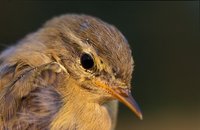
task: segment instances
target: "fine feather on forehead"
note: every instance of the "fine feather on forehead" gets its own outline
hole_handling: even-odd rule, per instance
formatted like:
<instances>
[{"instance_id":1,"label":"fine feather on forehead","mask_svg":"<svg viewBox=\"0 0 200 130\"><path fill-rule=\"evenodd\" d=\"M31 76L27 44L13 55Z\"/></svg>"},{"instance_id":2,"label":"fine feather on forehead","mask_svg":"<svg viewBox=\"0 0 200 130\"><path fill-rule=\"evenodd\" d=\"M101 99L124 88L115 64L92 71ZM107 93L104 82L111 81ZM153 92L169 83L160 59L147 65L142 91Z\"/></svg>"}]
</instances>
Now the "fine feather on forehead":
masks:
<instances>
[{"instance_id":1,"label":"fine feather on forehead","mask_svg":"<svg viewBox=\"0 0 200 130\"><path fill-rule=\"evenodd\" d=\"M80 37L84 43L84 40L92 46L94 47L98 55L104 59L107 59L108 64L112 65L113 67L112 69L115 74L120 78L126 79L130 79L133 67L133 60L131 55L131 51L128 44L126 39L124 37L119 30L118 30L113 26L104 22L99 19L93 18L87 16L81 25L83 26L84 24L84 29L79 33L78 37Z\"/></svg>"},{"instance_id":2,"label":"fine feather on forehead","mask_svg":"<svg viewBox=\"0 0 200 130\"><path fill-rule=\"evenodd\" d=\"M128 44L126 40L119 30L115 27L97 18L86 15L62 15L64 16L57 17L52 20L51 20L45 24L45 27L50 28L52 27L57 29L62 33L61 37L66 43L65 44L73 43L73 46L83 50L92 50L108 64L113 66L112 70L113 70L119 78L128 79L126 80L131 79L131 75L133 67L133 60L131 55L131 51ZM79 52L81 51L80 49Z\"/></svg>"}]
</instances>

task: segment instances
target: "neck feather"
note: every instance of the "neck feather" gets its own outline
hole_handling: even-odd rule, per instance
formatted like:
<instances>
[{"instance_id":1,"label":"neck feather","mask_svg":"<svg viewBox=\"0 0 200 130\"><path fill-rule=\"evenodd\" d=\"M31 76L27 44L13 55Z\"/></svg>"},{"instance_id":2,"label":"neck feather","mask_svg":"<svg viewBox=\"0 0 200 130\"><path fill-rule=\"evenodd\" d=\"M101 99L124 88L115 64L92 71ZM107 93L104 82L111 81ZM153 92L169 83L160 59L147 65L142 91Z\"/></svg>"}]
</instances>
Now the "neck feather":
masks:
<instances>
[{"instance_id":1,"label":"neck feather","mask_svg":"<svg viewBox=\"0 0 200 130\"><path fill-rule=\"evenodd\" d=\"M59 111L56 115L50 126L52 130L56 129L63 130L69 129L72 130L110 130L111 128L111 117L109 114L108 108L107 107L96 102L93 102L88 94L80 89L74 82L71 82L70 85L65 86L65 91L64 89L62 92L62 86L60 89L61 95L65 95L63 98L63 105ZM66 89L67 86L68 89ZM69 80L68 83L70 82Z\"/></svg>"}]
</instances>

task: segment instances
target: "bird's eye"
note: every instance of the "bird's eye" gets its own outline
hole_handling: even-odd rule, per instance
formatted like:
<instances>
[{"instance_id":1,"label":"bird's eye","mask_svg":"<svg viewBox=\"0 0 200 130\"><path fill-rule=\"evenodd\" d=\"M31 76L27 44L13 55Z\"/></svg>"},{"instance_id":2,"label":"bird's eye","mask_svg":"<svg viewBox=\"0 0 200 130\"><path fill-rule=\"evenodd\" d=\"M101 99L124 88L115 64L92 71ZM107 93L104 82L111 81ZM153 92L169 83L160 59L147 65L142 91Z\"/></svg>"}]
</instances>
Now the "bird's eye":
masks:
<instances>
[{"instance_id":1,"label":"bird's eye","mask_svg":"<svg viewBox=\"0 0 200 130\"><path fill-rule=\"evenodd\" d=\"M81 56L81 60L80 58L81 62L81 64L84 69L89 69L93 68L94 64L94 60L93 59L89 54L85 53L84 52Z\"/></svg>"}]
</instances>

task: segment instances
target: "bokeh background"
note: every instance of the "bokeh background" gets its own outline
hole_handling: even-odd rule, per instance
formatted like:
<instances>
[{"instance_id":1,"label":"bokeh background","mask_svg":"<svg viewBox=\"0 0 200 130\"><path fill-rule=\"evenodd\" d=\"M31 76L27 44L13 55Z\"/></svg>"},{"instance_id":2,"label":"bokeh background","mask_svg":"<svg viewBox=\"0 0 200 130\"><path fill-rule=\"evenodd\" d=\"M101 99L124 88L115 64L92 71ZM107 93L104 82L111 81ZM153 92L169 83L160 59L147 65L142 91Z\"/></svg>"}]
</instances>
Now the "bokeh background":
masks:
<instances>
[{"instance_id":1,"label":"bokeh background","mask_svg":"<svg viewBox=\"0 0 200 130\"><path fill-rule=\"evenodd\" d=\"M144 119L141 121L135 117L135 116L128 108L121 104L118 118L117 130L200 130L200 46L199 1L192 1L188 2L184 1L156 1L152 2L144 1L128 1L124 2L120 1L112 1L108 2L104 1L84 2L58 0L60 1L46 0L25 0L21 1L11 0L0 0L0 50L4 49L8 46L15 43L29 33L37 30L47 20L55 16L66 13L80 13L89 14L100 18L105 21L114 25L121 30L128 40L132 49L135 62L135 69L133 77L133 93L135 98L143 111Z\"/></svg>"}]
</instances>

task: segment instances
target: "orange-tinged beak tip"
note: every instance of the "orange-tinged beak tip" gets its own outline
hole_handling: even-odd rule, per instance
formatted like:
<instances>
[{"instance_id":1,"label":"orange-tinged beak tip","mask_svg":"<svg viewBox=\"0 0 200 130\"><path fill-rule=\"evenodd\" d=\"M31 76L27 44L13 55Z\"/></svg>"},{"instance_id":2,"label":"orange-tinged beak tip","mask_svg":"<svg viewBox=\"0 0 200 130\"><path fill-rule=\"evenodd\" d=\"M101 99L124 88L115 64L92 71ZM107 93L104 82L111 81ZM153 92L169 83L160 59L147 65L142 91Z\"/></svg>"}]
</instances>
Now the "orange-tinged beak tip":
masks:
<instances>
[{"instance_id":1,"label":"orange-tinged beak tip","mask_svg":"<svg viewBox=\"0 0 200 130\"><path fill-rule=\"evenodd\" d=\"M125 100L124 102L122 101L125 105L126 105L135 113L138 118L139 116L140 121L141 119L142 121L143 117L142 113L137 103L134 99L130 93L128 97L125 97L126 102Z\"/></svg>"},{"instance_id":2,"label":"orange-tinged beak tip","mask_svg":"<svg viewBox=\"0 0 200 130\"><path fill-rule=\"evenodd\" d=\"M118 88L116 92L116 90L113 90L113 96L114 96L120 101L126 105L128 107L135 113L137 117L142 120L143 118L142 112L141 111L137 103L134 99L131 94L131 91L126 89L122 89Z\"/></svg>"}]
</instances>

